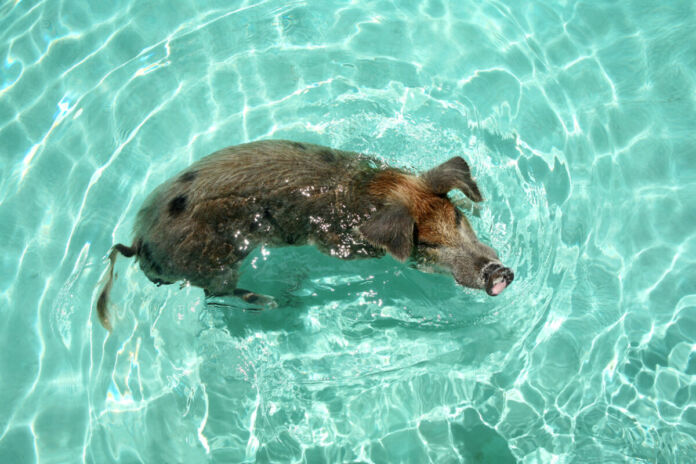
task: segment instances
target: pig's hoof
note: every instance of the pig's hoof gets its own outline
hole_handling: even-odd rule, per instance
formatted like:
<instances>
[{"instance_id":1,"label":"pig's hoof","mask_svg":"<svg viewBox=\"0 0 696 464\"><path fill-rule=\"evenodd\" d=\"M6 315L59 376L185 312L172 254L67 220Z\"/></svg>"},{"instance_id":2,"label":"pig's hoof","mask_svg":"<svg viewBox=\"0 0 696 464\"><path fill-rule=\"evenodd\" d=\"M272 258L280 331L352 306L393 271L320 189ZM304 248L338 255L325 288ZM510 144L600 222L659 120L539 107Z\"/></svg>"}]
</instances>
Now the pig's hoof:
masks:
<instances>
[{"instance_id":1,"label":"pig's hoof","mask_svg":"<svg viewBox=\"0 0 696 464\"><path fill-rule=\"evenodd\" d=\"M278 305L274 298L270 296L258 294L247 290L239 289L234 289L233 295L241 299L247 303L251 304L255 306L254 308L247 308L252 310L271 309L277 308Z\"/></svg>"},{"instance_id":2,"label":"pig's hoof","mask_svg":"<svg viewBox=\"0 0 696 464\"><path fill-rule=\"evenodd\" d=\"M217 294L207 291L205 293L205 302L208 307L217 307L225 309L240 309L246 311L260 311L266 309L273 309L278 307L278 304L273 297L259 294L243 289L235 289L231 293L221 294Z\"/></svg>"}]
</instances>

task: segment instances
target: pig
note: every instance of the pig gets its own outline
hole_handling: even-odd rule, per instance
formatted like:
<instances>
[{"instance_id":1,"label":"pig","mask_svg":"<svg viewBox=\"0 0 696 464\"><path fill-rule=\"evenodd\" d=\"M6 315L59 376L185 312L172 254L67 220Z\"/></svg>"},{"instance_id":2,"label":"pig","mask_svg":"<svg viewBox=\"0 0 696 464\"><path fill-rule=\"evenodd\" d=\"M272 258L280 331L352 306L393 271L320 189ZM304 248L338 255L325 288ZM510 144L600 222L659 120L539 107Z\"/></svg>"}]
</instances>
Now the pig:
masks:
<instances>
[{"instance_id":1,"label":"pig","mask_svg":"<svg viewBox=\"0 0 696 464\"><path fill-rule=\"evenodd\" d=\"M131 246L116 243L110 253L106 281L97 300L97 314L104 327L111 331L108 300L113 281L113 269L117 255L135 257L145 275L155 284L162 285L183 281L204 289L206 296L234 296L250 303L263 306L272 304L272 298L236 287L240 264L253 249L261 245L272 247L312 244L323 252L341 259L374 258L388 254L401 262L411 259L415 267L427 271L449 272L460 286L485 290L491 297L500 294L514 279L513 271L503 265L494 249L479 241L467 219L446 195L456 188L474 202L481 202L483 198L465 160L457 156L419 175L386 164L370 156L312 144L281 140L264 140L226 148L203 158L158 187L148 197L137 215Z\"/></svg>"}]
</instances>

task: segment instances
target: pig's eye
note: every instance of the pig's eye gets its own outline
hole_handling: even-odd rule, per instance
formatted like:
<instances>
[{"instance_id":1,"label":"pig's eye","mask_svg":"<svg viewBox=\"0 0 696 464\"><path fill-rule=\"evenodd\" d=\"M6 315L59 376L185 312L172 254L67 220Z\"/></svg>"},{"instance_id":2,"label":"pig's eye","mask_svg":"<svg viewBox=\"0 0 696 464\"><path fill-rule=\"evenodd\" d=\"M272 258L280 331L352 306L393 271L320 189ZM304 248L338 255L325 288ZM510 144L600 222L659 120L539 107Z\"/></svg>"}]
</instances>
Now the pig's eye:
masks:
<instances>
[{"instance_id":1,"label":"pig's eye","mask_svg":"<svg viewBox=\"0 0 696 464\"><path fill-rule=\"evenodd\" d=\"M461 222L463 215L459 210L460 209L455 208L455 221L458 226Z\"/></svg>"},{"instance_id":2,"label":"pig's eye","mask_svg":"<svg viewBox=\"0 0 696 464\"><path fill-rule=\"evenodd\" d=\"M423 241L419 241L418 244L420 246L424 248L437 248L439 245L432 243Z\"/></svg>"}]
</instances>

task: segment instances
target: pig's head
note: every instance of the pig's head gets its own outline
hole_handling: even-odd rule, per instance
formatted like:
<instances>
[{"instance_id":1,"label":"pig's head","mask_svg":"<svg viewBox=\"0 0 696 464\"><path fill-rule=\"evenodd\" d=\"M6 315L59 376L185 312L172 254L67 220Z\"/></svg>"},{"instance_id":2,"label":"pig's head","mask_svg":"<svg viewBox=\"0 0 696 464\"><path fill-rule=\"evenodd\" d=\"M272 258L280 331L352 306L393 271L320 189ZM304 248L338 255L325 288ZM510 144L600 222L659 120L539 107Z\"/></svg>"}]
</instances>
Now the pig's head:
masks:
<instances>
[{"instance_id":1,"label":"pig's head","mask_svg":"<svg viewBox=\"0 0 696 464\"><path fill-rule=\"evenodd\" d=\"M425 271L438 270L451 273L456 281L462 286L485 290L491 297L500 294L514 279L514 272L502 264L496 252L490 247L480 242L468 221L447 196L448 191L458 189L475 203L483 200L466 162L460 157L455 157L418 177L392 171L387 171L376 179L371 186L371 193L386 199L385 206L379 209L360 230L364 237L373 244L383 247L396 258L403 261L410 257L414 258L418 268Z\"/></svg>"}]
</instances>

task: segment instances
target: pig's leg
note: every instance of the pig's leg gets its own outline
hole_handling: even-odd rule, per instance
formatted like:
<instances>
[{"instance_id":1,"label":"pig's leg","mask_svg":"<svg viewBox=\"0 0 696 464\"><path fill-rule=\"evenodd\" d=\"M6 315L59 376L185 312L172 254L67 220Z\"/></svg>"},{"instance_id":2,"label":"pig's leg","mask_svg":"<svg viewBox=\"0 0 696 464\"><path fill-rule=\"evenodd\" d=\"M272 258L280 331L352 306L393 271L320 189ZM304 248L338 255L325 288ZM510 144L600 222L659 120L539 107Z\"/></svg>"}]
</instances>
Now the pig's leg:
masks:
<instances>
[{"instance_id":1,"label":"pig's leg","mask_svg":"<svg viewBox=\"0 0 696 464\"><path fill-rule=\"evenodd\" d=\"M277 307L277 303L273 297L259 294L243 289L235 288L232 294L237 297L248 303L255 305L259 305L264 308L255 308L253 309L261 309L265 308L270 309Z\"/></svg>"},{"instance_id":2,"label":"pig's leg","mask_svg":"<svg viewBox=\"0 0 696 464\"><path fill-rule=\"evenodd\" d=\"M259 294L244 289L234 288L231 292L224 294L211 293L205 289L206 303L208 306L212 306L230 308L236 308L234 304L225 302L228 297L235 297L240 299L251 306L241 308L245 310L258 311L265 309L272 309L278 306L274 298L270 296Z\"/></svg>"},{"instance_id":3,"label":"pig's leg","mask_svg":"<svg viewBox=\"0 0 696 464\"><path fill-rule=\"evenodd\" d=\"M236 269L222 277L213 280L204 288L206 299L206 304L214 306L223 306L232 307L232 305L224 302L225 297L236 297L254 307L244 308L253 310L270 309L278 307L273 297L259 294L245 289L236 288L238 274Z\"/></svg>"}]
</instances>

